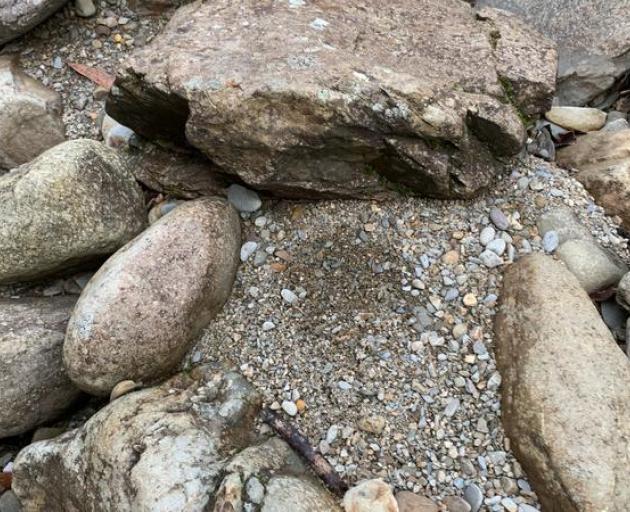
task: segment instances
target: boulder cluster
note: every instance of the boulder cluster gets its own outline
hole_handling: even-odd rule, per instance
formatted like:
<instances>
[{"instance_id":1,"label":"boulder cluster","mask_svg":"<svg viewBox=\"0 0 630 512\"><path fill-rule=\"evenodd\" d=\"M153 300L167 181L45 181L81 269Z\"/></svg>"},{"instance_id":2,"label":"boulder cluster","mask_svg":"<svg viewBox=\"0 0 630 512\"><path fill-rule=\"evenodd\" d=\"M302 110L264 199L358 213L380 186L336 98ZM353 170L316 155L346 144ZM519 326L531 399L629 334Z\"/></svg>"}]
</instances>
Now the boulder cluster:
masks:
<instances>
[{"instance_id":1,"label":"boulder cluster","mask_svg":"<svg viewBox=\"0 0 630 512\"><path fill-rule=\"evenodd\" d=\"M459 485L457 493L435 500L376 478L364 479L340 497L329 491L296 451L298 432L282 433L291 446L258 421L264 399L243 372L185 357L229 300L241 263L265 261L268 255L251 238L243 243L241 220L262 207L259 192L274 198L395 199L402 194L442 199L470 199L490 190L517 157L528 158L527 152L568 167L601 206L630 233L630 130L625 87L630 66L629 15L613 0L606 17L595 1L585 0L566 17L569 2L493 0L442 0L393 0L388 2L293 0L267 2L216 0L180 6L158 36L137 48L112 77L100 123L103 142L84 138L66 140L61 95L24 72L15 54L0 54L0 439L20 445L19 455L0 461L0 512L342 512L531 512L535 507L496 495L486 499L477 484ZM521 231L520 218L493 207L479 236L478 270L505 268L491 347L486 348L480 328L473 342L464 323L451 329L474 353L466 355L474 370L455 378L479 400L478 384L494 347L497 365L487 387L500 388L505 451L513 450L532 484L543 510L569 512L622 512L630 508L630 363L620 346L630 355L630 270L626 261L601 244L568 207L549 209L536 222L543 251L520 258L511 231ZM64 6L64 0L0 0L0 45L10 43ZM444 345L446 339L414 322L413 352ZM403 285L419 296L432 263L426 255ZM370 413L356 421L359 431L379 435L386 431L387 419ZM436 277L451 288L443 302L456 301L468 277L448 272ZM293 393L276 408L292 419L305 409L305 401ZM297 308L307 291L298 287L279 292L284 305ZM459 268L467 250L452 249L436 257L445 265ZM75 15L89 18L98 10L91 0L76 0ZM463 456L449 439L448 460L414 461L421 469ZM439 392L415 380L409 384L429 404ZM163 11L169 1L138 2L138 12ZM463 312L479 306L478 297L470 291L461 298ZM360 244L379 227L367 221L358 236ZM442 415L452 419L461 403L453 399ZM440 313L442 298L433 294L430 313ZM506 452L494 449L496 467L504 464ZM618 14L613 37L603 29ZM319 446L321 460L337 437ZM336 386L347 392L354 384L340 380ZM66 417L64 429L45 428ZM58 280L35 295L32 287ZM261 330L271 332L277 327L268 319ZM381 347L378 354L384 362L392 355ZM315 451L306 446L300 453L312 459ZM419 411L414 430L427 419ZM290 254L270 250L288 263ZM593 27L582 22L601 14ZM459 355L458 340L447 348ZM76 421L87 404L90 414ZM363 398L386 395L379 389ZM379 452L374 441L363 448ZM525 178L524 188L538 184Z\"/></svg>"}]
</instances>

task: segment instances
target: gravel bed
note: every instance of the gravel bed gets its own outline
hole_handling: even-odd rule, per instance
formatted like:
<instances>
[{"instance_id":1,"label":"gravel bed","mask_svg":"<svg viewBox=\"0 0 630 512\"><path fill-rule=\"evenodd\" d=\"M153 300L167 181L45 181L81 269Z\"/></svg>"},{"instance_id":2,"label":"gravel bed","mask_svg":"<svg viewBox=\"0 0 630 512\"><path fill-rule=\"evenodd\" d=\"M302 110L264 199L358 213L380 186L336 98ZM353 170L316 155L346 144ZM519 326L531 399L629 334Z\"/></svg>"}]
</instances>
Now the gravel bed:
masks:
<instances>
[{"instance_id":1,"label":"gravel bed","mask_svg":"<svg viewBox=\"0 0 630 512\"><path fill-rule=\"evenodd\" d=\"M243 219L248 243L231 300L191 353L188 365L206 362L237 367L264 393L265 403L299 426L342 475L351 481L381 476L396 487L443 498L475 483L484 493L487 510L506 510L514 503L538 507L536 497L514 457L500 423L500 378L494 361L492 324L501 282L502 267L488 268L481 261L480 233L490 226L505 243L493 243L505 264L530 250L543 251L535 224L539 215L554 206L569 205L600 242L628 260L627 243L613 223L567 172L531 158L503 180L492 194L472 202L443 202L413 198L381 203L350 201L294 202L266 202L261 211ZM491 223L490 212L496 207L507 216L510 227L503 232Z\"/></svg>"}]
</instances>

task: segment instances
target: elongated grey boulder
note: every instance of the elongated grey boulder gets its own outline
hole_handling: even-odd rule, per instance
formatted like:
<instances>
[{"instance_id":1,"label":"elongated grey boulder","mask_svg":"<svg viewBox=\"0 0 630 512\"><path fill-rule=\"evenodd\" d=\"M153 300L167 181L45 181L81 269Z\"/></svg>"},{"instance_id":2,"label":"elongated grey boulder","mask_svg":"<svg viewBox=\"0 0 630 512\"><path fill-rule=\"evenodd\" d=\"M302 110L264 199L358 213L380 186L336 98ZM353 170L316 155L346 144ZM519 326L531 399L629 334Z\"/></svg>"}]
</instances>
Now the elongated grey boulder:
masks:
<instances>
[{"instance_id":1,"label":"elongated grey boulder","mask_svg":"<svg viewBox=\"0 0 630 512\"><path fill-rule=\"evenodd\" d=\"M108 395L117 383L124 380L149 383L165 377L181 360L198 334L221 308L230 295L239 260L240 224L236 211L223 199L204 198L182 204L160 219L107 260L84 289L69 323L64 348L64 361L71 379L81 388L96 395Z\"/></svg>"},{"instance_id":2,"label":"elongated grey boulder","mask_svg":"<svg viewBox=\"0 0 630 512\"><path fill-rule=\"evenodd\" d=\"M93 140L72 140L51 148L34 160L0 177L0 283L6 283L31 280L64 270L68 270L113 253L143 229L146 223L143 195L131 172L113 150Z\"/></svg>"},{"instance_id":3,"label":"elongated grey boulder","mask_svg":"<svg viewBox=\"0 0 630 512\"><path fill-rule=\"evenodd\" d=\"M247 445L260 404L259 397L243 377L233 373L213 373L204 369L197 369L190 375L178 375L158 387L138 391L122 396L92 416L85 425L53 439L32 444L21 451L13 466L13 490L20 499L25 512L207 512L212 505L213 492L222 477L222 470L230 456Z\"/></svg>"},{"instance_id":4,"label":"elongated grey boulder","mask_svg":"<svg viewBox=\"0 0 630 512\"><path fill-rule=\"evenodd\" d=\"M147 46L137 50L119 72L106 106L109 114L143 136L193 145L214 162L222 172L236 176L252 188L268 190L279 196L378 197L400 188L433 197L471 197L490 185L506 159L521 151L526 137L521 117L545 111L550 105L555 81L556 56L553 44L518 21L495 11L479 18L462 0L392 0L385 10L380 3L357 0L334 3L321 0L269 2L220 0L181 7L161 34Z\"/></svg>"},{"instance_id":5,"label":"elongated grey boulder","mask_svg":"<svg viewBox=\"0 0 630 512\"><path fill-rule=\"evenodd\" d=\"M14 56L0 56L0 169L9 169L28 162L46 150L64 141L65 137L62 116L62 105L60 95L24 73L19 67Z\"/></svg>"},{"instance_id":6,"label":"elongated grey boulder","mask_svg":"<svg viewBox=\"0 0 630 512\"><path fill-rule=\"evenodd\" d=\"M66 326L75 302L73 297L44 298L4 299L0 301L0 438L21 434L30 430L43 423L54 419L68 407L81 394L67 376L62 363L62 349Z\"/></svg>"},{"instance_id":7,"label":"elongated grey boulder","mask_svg":"<svg viewBox=\"0 0 630 512\"><path fill-rule=\"evenodd\" d=\"M496 355L502 378L502 416L504 425L518 459L525 470L545 510L561 510L565 512L626 511L630 501L630 363L619 348L588 296L577 280L562 264L551 257L538 254L522 258L505 272L501 304L495 325Z\"/></svg>"},{"instance_id":8,"label":"elongated grey boulder","mask_svg":"<svg viewBox=\"0 0 630 512\"><path fill-rule=\"evenodd\" d=\"M68 0L3 0L0 4L0 45L5 43L25 33L46 19L65 4Z\"/></svg>"}]
</instances>

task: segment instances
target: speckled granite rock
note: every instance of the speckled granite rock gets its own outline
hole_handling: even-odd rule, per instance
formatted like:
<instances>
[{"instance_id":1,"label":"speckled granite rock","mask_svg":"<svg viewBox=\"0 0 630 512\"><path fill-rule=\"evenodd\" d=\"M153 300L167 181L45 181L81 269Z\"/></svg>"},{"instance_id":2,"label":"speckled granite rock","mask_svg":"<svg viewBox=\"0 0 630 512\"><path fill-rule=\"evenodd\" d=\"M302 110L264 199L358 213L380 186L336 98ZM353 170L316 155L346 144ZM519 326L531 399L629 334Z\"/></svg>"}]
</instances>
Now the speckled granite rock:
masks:
<instances>
[{"instance_id":1,"label":"speckled granite rock","mask_svg":"<svg viewBox=\"0 0 630 512\"><path fill-rule=\"evenodd\" d=\"M34 160L0 177L0 283L31 280L74 267L111 254L142 230L147 222L143 196L129 169L113 150L98 142L86 139L69 141L48 150Z\"/></svg>"},{"instance_id":2,"label":"speckled granite rock","mask_svg":"<svg viewBox=\"0 0 630 512\"><path fill-rule=\"evenodd\" d=\"M71 379L81 388L96 395L108 395L118 382L125 380L148 383L164 377L179 363L197 334L221 308L230 295L239 260L240 224L236 211L224 200L206 198L184 203L156 222L112 256L97 272L83 291L69 323L64 348L64 361Z\"/></svg>"},{"instance_id":3,"label":"speckled granite rock","mask_svg":"<svg viewBox=\"0 0 630 512\"><path fill-rule=\"evenodd\" d=\"M526 138L518 109L532 114L549 108L555 80L555 52L551 43L530 31L514 17L510 19L496 11L480 18L461 0L396 0L383 6L354 0L336 6L325 1L259 3L222 0L181 7L155 41L136 52L120 71L107 103L108 113L143 136L186 142L199 149L224 172L235 175L253 188L270 190L281 196L344 196L375 197L400 187L433 197L469 197L488 187L502 166L500 161L519 152ZM251 58L253 46L261 58Z\"/></svg>"},{"instance_id":4,"label":"speckled granite rock","mask_svg":"<svg viewBox=\"0 0 630 512\"><path fill-rule=\"evenodd\" d=\"M0 300L0 404L0 438L22 434L45 422L53 419L61 413L78 397L79 391L71 382L63 369L62 358L62 347L67 323L76 300L74 297L4 299Z\"/></svg>"},{"instance_id":5,"label":"speckled granite rock","mask_svg":"<svg viewBox=\"0 0 630 512\"><path fill-rule=\"evenodd\" d=\"M495 322L497 362L503 378L502 416L504 425L518 459L533 484L544 510L587 512L598 510L623 512L630 501L630 364L621 351L586 293L568 269L551 257L538 254L525 257L509 267L505 274L501 306Z\"/></svg>"}]
</instances>

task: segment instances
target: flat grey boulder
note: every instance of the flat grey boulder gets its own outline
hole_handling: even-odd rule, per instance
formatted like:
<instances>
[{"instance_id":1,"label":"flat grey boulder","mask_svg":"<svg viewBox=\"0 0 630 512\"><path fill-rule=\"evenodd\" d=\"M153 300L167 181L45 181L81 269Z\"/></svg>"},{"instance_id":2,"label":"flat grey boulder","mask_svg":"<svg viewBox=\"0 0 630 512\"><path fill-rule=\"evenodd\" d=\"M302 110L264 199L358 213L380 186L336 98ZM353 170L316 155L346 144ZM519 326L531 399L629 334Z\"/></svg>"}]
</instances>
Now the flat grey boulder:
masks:
<instances>
[{"instance_id":1,"label":"flat grey boulder","mask_svg":"<svg viewBox=\"0 0 630 512\"><path fill-rule=\"evenodd\" d=\"M477 0L476 5L480 7L488 6L507 10L517 14L533 27L557 43L559 60L557 94L562 105L570 105L581 106L601 97L630 67L630 10L627 0L579 0Z\"/></svg>"},{"instance_id":2,"label":"flat grey boulder","mask_svg":"<svg viewBox=\"0 0 630 512\"><path fill-rule=\"evenodd\" d=\"M46 150L64 141L65 137L62 116L62 105L60 95L24 73L19 67L14 56L0 56L0 169L9 169L28 162Z\"/></svg>"},{"instance_id":3,"label":"flat grey boulder","mask_svg":"<svg viewBox=\"0 0 630 512\"><path fill-rule=\"evenodd\" d=\"M178 375L159 387L141 390L122 396L95 414L81 427L53 439L32 444L20 452L13 466L13 490L19 498L25 511L32 512L159 512L207 512L212 505L213 491L222 478L222 470L230 456L247 446L254 420L259 408L259 399L252 387L238 373L213 374L207 369L197 368L189 375Z\"/></svg>"},{"instance_id":4,"label":"flat grey boulder","mask_svg":"<svg viewBox=\"0 0 630 512\"><path fill-rule=\"evenodd\" d=\"M0 417L0 438L23 434L41 424L54 419L68 407L81 393L71 382L65 372L62 362L62 349L66 326L76 299L71 297L44 298L0 299Z\"/></svg>"},{"instance_id":5,"label":"flat grey boulder","mask_svg":"<svg viewBox=\"0 0 630 512\"><path fill-rule=\"evenodd\" d=\"M246 185L282 196L379 197L400 188L433 197L470 197L489 186L505 160L522 150L526 134L520 117L547 111L553 95L556 53L551 42L534 33L516 18L493 11L477 18L470 7L459 0L393 0L385 9L379 4L353 0L334 5L323 0L267 3L220 0L181 7L160 35L148 45L137 50L119 72L107 103L107 113L145 137L187 143L198 149L225 173L238 177Z\"/></svg>"},{"instance_id":6,"label":"flat grey boulder","mask_svg":"<svg viewBox=\"0 0 630 512\"><path fill-rule=\"evenodd\" d=\"M0 3L0 45L5 43L25 33L46 19L65 4L67 0L3 0Z\"/></svg>"},{"instance_id":7,"label":"flat grey boulder","mask_svg":"<svg viewBox=\"0 0 630 512\"><path fill-rule=\"evenodd\" d=\"M146 222L143 195L131 172L113 150L96 141L88 140L72 140L50 149L31 162L19 167L0 177L0 283L27 281L80 266L113 253L143 229Z\"/></svg>"},{"instance_id":8,"label":"flat grey boulder","mask_svg":"<svg viewBox=\"0 0 630 512\"><path fill-rule=\"evenodd\" d=\"M81 295L68 326L64 350L64 361L71 379L82 389L95 395L108 395L117 383L124 380L149 383L168 376L170 371L179 363L202 328L206 326L227 300L230 294L238 265L240 242L240 223L236 211L223 199L203 198L181 204L109 258L92 278Z\"/></svg>"},{"instance_id":9,"label":"flat grey boulder","mask_svg":"<svg viewBox=\"0 0 630 512\"><path fill-rule=\"evenodd\" d=\"M551 257L537 254L525 257L506 269L500 306L495 325L497 363L502 376L502 419L516 455L534 488L544 510L560 510L569 512L626 511L630 499L630 362L622 353L589 297L569 270Z\"/></svg>"}]
</instances>

